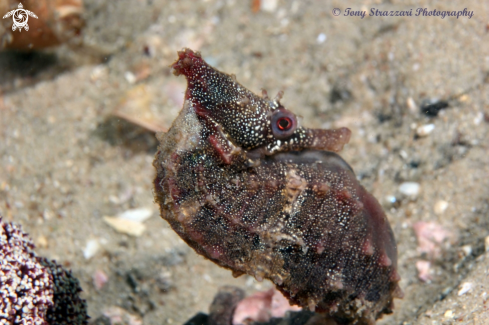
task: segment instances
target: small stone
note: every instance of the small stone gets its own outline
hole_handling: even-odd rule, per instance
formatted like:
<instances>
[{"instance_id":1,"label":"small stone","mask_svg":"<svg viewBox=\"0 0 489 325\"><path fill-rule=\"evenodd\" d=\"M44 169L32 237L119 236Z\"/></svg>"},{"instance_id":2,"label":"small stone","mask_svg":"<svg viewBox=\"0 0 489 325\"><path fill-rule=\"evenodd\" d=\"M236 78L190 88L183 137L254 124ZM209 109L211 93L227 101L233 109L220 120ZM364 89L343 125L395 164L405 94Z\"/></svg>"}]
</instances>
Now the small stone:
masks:
<instances>
[{"instance_id":1,"label":"small stone","mask_svg":"<svg viewBox=\"0 0 489 325\"><path fill-rule=\"evenodd\" d=\"M101 270L97 270L93 275L93 283L96 289L99 290L103 287L108 280L110 278Z\"/></svg>"},{"instance_id":2,"label":"small stone","mask_svg":"<svg viewBox=\"0 0 489 325\"><path fill-rule=\"evenodd\" d=\"M37 238L36 243L37 246L41 248L46 248L48 246L48 242L45 236L41 235L41 236Z\"/></svg>"},{"instance_id":3,"label":"small stone","mask_svg":"<svg viewBox=\"0 0 489 325\"><path fill-rule=\"evenodd\" d=\"M435 128L435 125L433 124L426 124L428 125L423 125L418 127L416 130L416 135L420 137L425 137L429 135Z\"/></svg>"},{"instance_id":4,"label":"small stone","mask_svg":"<svg viewBox=\"0 0 489 325\"><path fill-rule=\"evenodd\" d=\"M424 282L429 282L432 278L430 272L431 267L431 263L428 261L422 260L420 260L416 262L416 267L418 271L418 278Z\"/></svg>"},{"instance_id":5,"label":"small stone","mask_svg":"<svg viewBox=\"0 0 489 325\"><path fill-rule=\"evenodd\" d=\"M448 310L444 313L444 317L447 318L453 318L453 312L452 310Z\"/></svg>"},{"instance_id":6,"label":"small stone","mask_svg":"<svg viewBox=\"0 0 489 325\"><path fill-rule=\"evenodd\" d=\"M155 283L158 288L161 292L168 292L173 286L172 277L170 272L162 270L157 276L155 279Z\"/></svg>"},{"instance_id":7,"label":"small stone","mask_svg":"<svg viewBox=\"0 0 489 325\"><path fill-rule=\"evenodd\" d=\"M458 296L461 296L468 292L472 289L473 285L473 284L469 282L465 282L460 286L460 290L458 292Z\"/></svg>"},{"instance_id":8,"label":"small stone","mask_svg":"<svg viewBox=\"0 0 489 325\"><path fill-rule=\"evenodd\" d=\"M405 182L400 185L399 190L402 194L409 196L413 196L413 197L418 195L420 190L420 184L415 182Z\"/></svg>"},{"instance_id":9,"label":"small stone","mask_svg":"<svg viewBox=\"0 0 489 325\"><path fill-rule=\"evenodd\" d=\"M389 206L395 206L398 201L396 197L392 195L389 195L385 197L385 204Z\"/></svg>"},{"instance_id":10,"label":"small stone","mask_svg":"<svg viewBox=\"0 0 489 325\"><path fill-rule=\"evenodd\" d=\"M461 247L461 251L462 251L464 257L468 256L472 254L472 246L470 245L465 245Z\"/></svg>"},{"instance_id":11,"label":"small stone","mask_svg":"<svg viewBox=\"0 0 489 325\"><path fill-rule=\"evenodd\" d=\"M100 247L100 245L97 239L90 239L92 240L88 240L84 249L83 250L83 254L85 259L88 260L94 256L96 254Z\"/></svg>"},{"instance_id":12,"label":"small stone","mask_svg":"<svg viewBox=\"0 0 489 325\"><path fill-rule=\"evenodd\" d=\"M416 104L413 98L411 97L410 96L407 100L407 107L408 107L410 111L414 113L418 111L417 105Z\"/></svg>"},{"instance_id":13,"label":"small stone","mask_svg":"<svg viewBox=\"0 0 489 325\"><path fill-rule=\"evenodd\" d=\"M278 4L278 0L261 0L260 4L260 8L262 11L273 12L276 10Z\"/></svg>"},{"instance_id":14,"label":"small stone","mask_svg":"<svg viewBox=\"0 0 489 325\"><path fill-rule=\"evenodd\" d=\"M46 209L43 212L43 219L45 220L49 220L53 218L53 213L49 211L51 210Z\"/></svg>"},{"instance_id":15,"label":"small stone","mask_svg":"<svg viewBox=\"0 0 489 325\"><path fill-rule=\"evenodd\" d=\"M446 241L450 241L453 240L454 236L450 231L446 229L441 225L435 222L420 221L413 224L413 229L415 233L418 243L418 247L417 249L419 253L424 254L424 253L433 258L439 257L442 253L443 245Z\"/></svg>"},{"instance_id":16,"label":"small stone","mask_svg":"<svg viewBox=\"0 0 489 325\"><path fill-rule=\"evenodd\" d=\"M96 81L107 75L108 70L105 65L99 65L94 68L91 73L90 76L91 81Z\"/></svg>"},{"instance_id":17,"label":"small stone","mask_svg":"<svg viewBox=\"0 0 489 325\"><path fill-rule=\"evenodd\" d=\"M132 314L125 310L119 307L115 306L110 306L103 311L103 315L108 318L110 319L111 324L117 324L138 325L142 325L143 323L140 317L136 315Z\"/></svg>"},{"instance_id":18,"label":"small stone","mask_svg":"<svg viewBox=\"0 0 489 325\"><path fill-rule=\"evenodd\" d=\"M124 75L125 78L128 83L133 84L137 81L136 77L132 72L128 71L126 71Z\"/></svg>"},{"instance_id":19,"label":"small stone","mask_svg":"<svg viewBox=\"0 0 489 325\"><path fill-rule=\"evenodd\" d=\"M327 38L327 37L324 33L320 33L317 37L316 41L317 41L318 44L321 44L325 42Z\"/></svg>"},{"instance_id":20,"label":"small stone","mask_svg":"<svg viewBox=\"0 0 489 325\"><path fill-rule=\"evenodd\" d=\"M486 252L489 252L489 237L488 235L485 239L485 248Z\"/></svg>"},{"instance_id":21,"label":"small stone","mask_svg":"<svg viewBox=\"0 0 489 325\"><path fill-rule=\"evenodd\" d=\"M444 213L448 206L448 202L443 200L440 200L436 202L434 206L434 210L435 214L440 215Z\"/></svg>"}]
</instances>

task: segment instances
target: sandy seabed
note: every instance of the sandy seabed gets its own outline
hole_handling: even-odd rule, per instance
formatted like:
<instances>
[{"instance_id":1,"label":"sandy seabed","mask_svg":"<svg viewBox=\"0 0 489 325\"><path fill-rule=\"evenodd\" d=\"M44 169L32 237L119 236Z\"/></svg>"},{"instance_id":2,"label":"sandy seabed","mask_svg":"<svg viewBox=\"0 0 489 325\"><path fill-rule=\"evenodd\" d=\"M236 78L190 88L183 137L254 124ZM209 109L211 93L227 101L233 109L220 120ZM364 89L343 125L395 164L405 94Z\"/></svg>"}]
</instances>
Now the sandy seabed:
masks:
<instances>
[{"instance_id":1,"label":"sandy seabed","mask_svg":"<svg viewBox=\"0 0 489 325\"><path fill-rule=\"evenodd\" d=\"M85 0L86 23L82 47L65 47L33 54L0 52L0 213L8 221L19 222L36 242L38 254L55 259L71 270L80 280L92 319L118 306L146 324L182 324L200 310L206 312L220 285L229 284L242 287L249 293L271 287L246 276L234 279L229 271L219 268L189 249L158 215L158 207L153 203L152 182L155 173L152 163L156 147L154 133L114 115L114 111L127 113L134 121L153 121L157 128L167 129L181 108L186 80L172 76L169 66L182 46L200 50L205 60L222 71L235 74L238 81L258 94L263 87L271 94L284 90L283 105L303 117L302 124L312 127L350 127L353 138L340 155L349 162L364 186L383 204L398 242L400 276L405 299L396 301L396 313L381 320L379 324L484 324L488 323L489 258L484 241L489 234L489 35L487 3L432 2L418 1L380 3L376 1L277 1L261 1L268 5L253 13L251 1L105 1ZM151 210L153 216L144 222L146 230L139 236L122 235L107 224L103 219L137 207ZM397 11L421 8L455 11L466 9L474 12L472 18L420 16L394 17L368 17L371 8ZM433 117L423 113L420 106L441 102L449 105ZM401 193L401 184L408 182L419 184L419 192L411 196ZM346 8L368 11L364 18L343 15ZM105 273L108 280L100 289L94 279ZM331 14L336 7L342 11L338 17Z\"/></svg>"}]
</instances>

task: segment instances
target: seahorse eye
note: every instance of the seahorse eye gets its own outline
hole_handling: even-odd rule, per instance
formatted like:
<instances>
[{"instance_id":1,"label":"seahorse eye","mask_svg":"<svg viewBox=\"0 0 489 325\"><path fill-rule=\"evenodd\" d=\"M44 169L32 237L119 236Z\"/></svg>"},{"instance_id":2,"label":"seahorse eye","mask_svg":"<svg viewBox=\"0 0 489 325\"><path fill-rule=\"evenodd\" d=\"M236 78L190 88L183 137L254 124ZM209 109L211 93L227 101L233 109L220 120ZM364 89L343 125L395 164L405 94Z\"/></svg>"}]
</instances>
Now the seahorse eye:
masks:
<instances>
[{"instance_id":1,"label":"seahorse eye","mask_svg":"<svg viewBox=\"0 0 489 325\"><path fill-rule=\"evenodd\" d=\"M297 120L295 115L291 112L282 107L275 109L271 117L272 134L278 139L284 139L290 137L294 132L297 127Z\"/></svg>"},{"instance_id":2,"label":"seahorse eye","mask_svg":"<svg viewBox=\"0 0 489 325\"><path fill-rule=\"evenodd\" d=\"M277 122L277 126L281 131L285 131L289 130L292 126L292 122L290 118L286 117L280 117Z\"/></svg>"}]
</instances>

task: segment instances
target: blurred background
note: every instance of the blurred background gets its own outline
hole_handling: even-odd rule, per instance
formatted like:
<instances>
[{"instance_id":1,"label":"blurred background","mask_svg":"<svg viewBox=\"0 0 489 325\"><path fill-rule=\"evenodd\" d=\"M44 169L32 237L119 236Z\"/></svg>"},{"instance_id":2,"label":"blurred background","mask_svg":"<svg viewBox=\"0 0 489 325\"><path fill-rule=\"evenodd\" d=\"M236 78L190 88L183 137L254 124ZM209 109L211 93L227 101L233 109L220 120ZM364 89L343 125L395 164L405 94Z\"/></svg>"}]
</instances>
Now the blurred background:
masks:
<instances>
[{"instance_id":1,"label":"blurred background","mask_svg":"<svg viewBox=\"0 0 489 325\"><path fill-rule=\"evenodd\" d=\"M36 243L38 254L55 259L73 272L82 284L90 315L95 323L102 315L131 324L182 324L199 311L206 312L220 285L231 284L245 289L248 294L270 288L270 282L259 283L247 275L234 279L230 272L219 268L190 250L159 216L158 207L153 203L152 182L155 173L152 163L157 146L155 132L166 131L182 107L185 79L173 76L169 66L177 57L175 52L185 47L200 51L207 62L222 71L235 74L239 82L258 94L263 87L272 95L284 89L283 105L302 117L303 125L322 128L349 127L353 137L342 153L364 185L383 204L398 241L400 277L405 299L396 301L395 313L379 322L383 324L485 324L489 314L487 307L489 255L489 154L489 3L448 1L355 1L217 0L195 1L133 0L104 1L92 0L23 0L23 6L38 16L28 18L29 30L12 31L13 17L0 20L0 213L6 221L20 222ZM416 12L420 9L468 13L463 16L444 18ZM411 11L412 17L368 16L373 11ZM0 0L0 16L18 8L18 1ZM344 16L348 9L366 12L366 16Z\"/></svg>"}]
</instances>

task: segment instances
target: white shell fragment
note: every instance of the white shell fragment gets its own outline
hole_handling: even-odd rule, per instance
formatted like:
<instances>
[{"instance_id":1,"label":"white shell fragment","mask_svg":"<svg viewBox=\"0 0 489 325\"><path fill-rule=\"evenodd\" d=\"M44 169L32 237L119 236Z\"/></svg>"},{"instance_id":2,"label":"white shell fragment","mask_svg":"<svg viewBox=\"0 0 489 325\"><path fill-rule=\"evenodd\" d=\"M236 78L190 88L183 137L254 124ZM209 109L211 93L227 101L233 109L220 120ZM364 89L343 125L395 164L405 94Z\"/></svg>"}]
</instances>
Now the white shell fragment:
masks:
<instances>
[{"instance_id":1,"label":"white shell fragment","mask_svg":"<svg viewBox=\"0 0 489 325\"><path fill-rule=\"evenodd\" d=\"M318 44L321 44L325 42L327 38L326 34L322 33L320 33L317 37L316 41L317 41Z\"/></svg>"},{"instance_id":2,"label":"white shell fragment","mask_svg":"<svg viewBox=\"0 0 489 325\"><path fill-rule=\"evenodd\" d=\"M418 110L418 108L413 98L411 97L410 96L407 100L407 106L412 113L416 113Z\"/></svg>"},{"instance_id":3,"label":"white shell fragment","mask_svg":"<svg viewBox=\"0 0 489 325\"><path fill-rule=\"evenodd\" d=\"M104 216L104 221L110 226L120 233L124 233L129 235L138 237L142 235L146 228L142 223L153 215L153 210L149 208L139 208L127 210L121 213L116 217L108 216Z\"/></svg>"},{"instance_id":4,"label":"white shell fragment","mask_svg":"<svg viewBox=\"0 0 489 325\"><path fill-rule=\"evenodd\" d=\"M127 82L131 84L134 84L136 81L136 77L132 72L128 71L127 70L124 74L124 76Z\"/></svg>"},{"instance_id":5,"label":"white shell fragment","mask_svg":"<svg viewBox=\"0 0 489 325\"><path fill-rule=\"evenodd\" d=\"M276 9L278 4L278 0L262 0L260 3L260 9L267 12L274 12Z\"/></svg>"},{"instance_id":6,"label":"white shell fragment","mask_svg":"<svg viewBox=\"0 0 489 325\"><path fill-rule=\"evenodd\" d=\"M130 220L117 217L104 216L103 218L106 223L117 231L126 234L137 237L142 235L146 228L143 224L137 221Z\"/></svg>"},{"instance_id":7,"label":"white shell fragment","mask_svg":"<svg viewBox=\"0 0 489 325\"><path fill-rule=\"evenodd\" d=\"M152 216L153 212L153 210L149 208L136 208L138 209L133 209L127 210L118 215L118 218L134 221L139 222L143 222Z\"/></svg>"},{"instance_id":8,"label":"white shell fragment","mask_svg":"<svg viewBox=\"0 0 489 325\"><path fill-rule=\"evenodd\" d=\"M435 125L433 124L427 124L425 125L424 125L417 127L416 131L416 135L420 137L425 137L429 135L435 128Z\"/></svg>"},{"instance_id":9,"label":"white shell fragment","mask_svg":"<svg viewBox=\"0 0 489 325\"><path fill-rule=\"evenodd\" d=\"M83 254L85 259L88 260L94 256L98 251L100 247L100 244L98 240L96 239L91 239L87 241L87 242L84 249L83 250Z\"/></svg>"},{"instance_id":10,"label":"white shell fragment","mask_svg":"<svg viewBox=\"0 0 489 325\"><path fill-rule=\"evenodd\" d=\"M443 200L440 200L436 202L434 206L434 210L435 214L439 215L443 214L448 207L448 202Z\"/></svg>"},{"instance_id":11,"label":"white shell fragment","mask_svg":"<svg viewBox=\"0 0 489 325\"><path fill-rule=\"evenodd\" d=\"M420 190L420 184L415 182L405 182L400 185L399 190L402 194L409 196L413 196L413 197L418 195Z\"/></svg>"},{"instance_id":12,"label":"white shell fragment","mask_svg":"<svg viewBox=\"0 0 489 325\"><path fill-rule=\"evenodd\" d=\"M452 310L448 310L444 313L444 317L448 319L453 318L454 314Z\"/></svg>"},{"instance_id":13,"label":"white shell fragment","mask_svg":"<svg viewBox=\"0 0 489 325\"><path fill-rule=\"evenodd\" d=\"M473 283L469 282L465 282L460 286L460 290L458 292L458 296L461 296L468 292L472 289L473 285Z\"/></svg>"}]
</instances>

